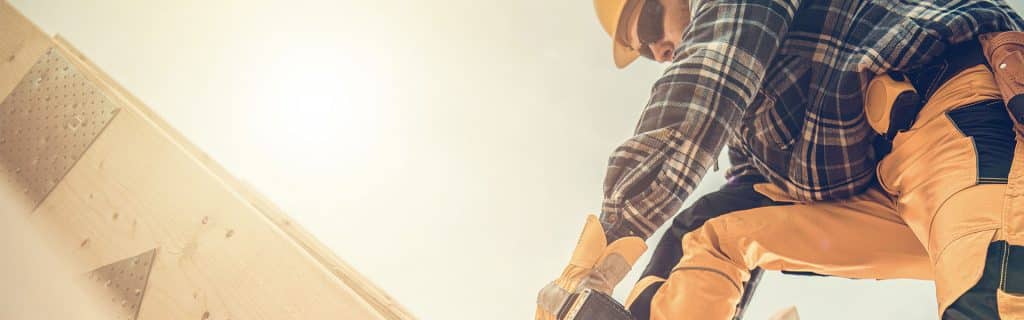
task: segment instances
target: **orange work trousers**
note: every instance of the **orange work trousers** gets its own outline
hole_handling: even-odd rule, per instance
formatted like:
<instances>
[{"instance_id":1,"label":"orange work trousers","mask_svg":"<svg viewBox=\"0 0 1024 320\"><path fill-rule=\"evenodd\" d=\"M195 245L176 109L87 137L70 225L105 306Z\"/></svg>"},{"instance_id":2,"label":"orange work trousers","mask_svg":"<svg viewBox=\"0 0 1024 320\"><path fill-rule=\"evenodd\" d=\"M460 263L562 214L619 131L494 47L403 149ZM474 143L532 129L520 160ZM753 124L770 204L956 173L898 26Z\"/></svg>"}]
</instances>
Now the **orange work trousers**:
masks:
<instances>
[{"instance_id":1,"label":"orange work trousers","mask_svg":"<svg viewBox=\"0 0 1024 320\"><path fill-rule=\"evenodd\" d=\"M879 186L846 200L765 207L734 212L709 220L700 228L685 235L682 240L684 255L651 301L651 319L732 319L744 283L753 268L806 272L859 279L882 279L905 278L935 280L939 315L981 279L989 244L995 241L1006 241L1012 245L1024 245L1024 142L1018 135L1008 182L979 179L979 152L973 139L960 131L949 115L952 111L976 107L1002 98L991 74L985 66L980 65L962 71L940 87L926 103L911 129L898 134L893 141L893 150L877 166ZM999 291L998 311L1003 319L1024 318L1024 298ZM791 201L773 185L762 184L754 187L761 193L776 201Z\"/></svg>"}]
</instances>

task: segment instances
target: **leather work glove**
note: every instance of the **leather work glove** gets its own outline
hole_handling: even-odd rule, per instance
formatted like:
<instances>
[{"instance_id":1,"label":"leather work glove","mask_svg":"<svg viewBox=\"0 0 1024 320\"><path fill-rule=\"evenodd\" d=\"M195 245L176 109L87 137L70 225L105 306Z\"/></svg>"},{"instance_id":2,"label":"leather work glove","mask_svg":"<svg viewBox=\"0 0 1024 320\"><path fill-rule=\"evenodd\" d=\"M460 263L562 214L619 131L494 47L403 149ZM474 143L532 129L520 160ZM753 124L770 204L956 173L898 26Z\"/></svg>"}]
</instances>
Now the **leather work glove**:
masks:
<instances>
[{"instance_id":1,"label":"leather work glove","mask_svg":"<svg viewBox=\"0 0 1024 320\"><path fill-rule=\"evenodd\" d=\"M556 316L569 301L571 295L587 288L610 295L615 286L624 278L638 258L646 251L646 244L642 238L633 236L621 238L608 245L602 226L595 215L588 215L587 220L568 266L564 269L560 277L551 282L540 291L537 299L536 320L558 320Z\"/></svg>"}]
</instances>

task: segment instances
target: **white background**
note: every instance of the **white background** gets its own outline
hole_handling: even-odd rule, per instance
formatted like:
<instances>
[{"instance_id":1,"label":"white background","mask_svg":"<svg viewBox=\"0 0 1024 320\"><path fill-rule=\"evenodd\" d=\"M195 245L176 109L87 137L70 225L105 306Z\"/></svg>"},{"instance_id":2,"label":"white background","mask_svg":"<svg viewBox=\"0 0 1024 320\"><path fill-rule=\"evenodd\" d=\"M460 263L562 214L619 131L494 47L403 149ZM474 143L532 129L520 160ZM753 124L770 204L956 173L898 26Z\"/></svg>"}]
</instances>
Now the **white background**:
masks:
<instances>
[{"instance_id":1,"label":"white background","mask_svg":"<svg viewBox=\"0 0 1024 320\"><path fill-rule=\"evenodd\" d=\"M586 214L599 211L604 165L612 149L629 136L660 66L644 61L622 72L612 66L610 41L598 24L590 1L490 1L468 0L315 1L191 0L137 1L10 0L47 32L62 34L100 66L233 173L260 189L346 260L422 319L531 319L537 290L558 275L567 260ZM764 279L746 319L765 319L780 308L795 304L804 319L936 319L932 284L919 281L864 281L786 276L770 273ZM723 184L722 172L711 172L692 200ZM642 267L638 267L616 292L623 299Z\"/></svg>"}]
</instances>

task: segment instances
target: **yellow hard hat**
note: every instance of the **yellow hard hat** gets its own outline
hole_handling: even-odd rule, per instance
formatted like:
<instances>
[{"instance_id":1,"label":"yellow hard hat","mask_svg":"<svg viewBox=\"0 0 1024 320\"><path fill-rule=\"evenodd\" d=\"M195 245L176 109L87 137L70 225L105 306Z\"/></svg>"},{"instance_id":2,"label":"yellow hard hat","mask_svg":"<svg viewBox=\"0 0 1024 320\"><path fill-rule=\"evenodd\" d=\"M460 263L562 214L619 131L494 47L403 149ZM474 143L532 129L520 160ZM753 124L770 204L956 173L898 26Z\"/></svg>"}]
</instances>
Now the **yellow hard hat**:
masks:
<instances>
[{"instance_id":1,"label":"yellow hard hat","mask_svg":"<svg viewBox=\"0 0 1024 320\"><path fill-rule=\"evenodd\" d=\"M620 19L625 18L622 14L628 4L634 6L641 0L594 0L594 4L597 15L604 30L612 37L613 43L613 54L615 65L619 68L624 68L639 57L639 52L631 48L623 42L626 37L618 32L627 32L624 30L618 30L621 23Z\"/></svg>"}]
</instances>

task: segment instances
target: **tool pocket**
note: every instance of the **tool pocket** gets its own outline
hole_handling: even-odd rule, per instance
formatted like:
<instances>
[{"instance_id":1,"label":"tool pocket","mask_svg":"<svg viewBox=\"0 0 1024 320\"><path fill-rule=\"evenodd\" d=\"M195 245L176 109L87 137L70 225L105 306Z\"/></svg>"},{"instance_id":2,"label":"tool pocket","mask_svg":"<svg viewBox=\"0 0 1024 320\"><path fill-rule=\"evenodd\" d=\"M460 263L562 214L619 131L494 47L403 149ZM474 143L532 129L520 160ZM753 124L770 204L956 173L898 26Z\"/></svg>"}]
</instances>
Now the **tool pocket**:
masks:
<instances>
[{"instance_id":1,"label":"tool pocket","mask_svg":"<svg viewBox=\"0 0 1024 320\"><path fill-rule=\"evenodd\" d=\"M1002 319L1024 319L1024 247L1011 245L1004 241L999 241L992 244L992 245L1001 247L1002 253L1000 269L1000 273L999 288L996 295L999 314Z\"/></svg>"},{"instance_id":2,"label":"tool pocket","mask_svg":"<svg viewBox=\"0 0 1024 320\"><path fill-rule=\"evenodd\" d=\"M1002 290L997 290L997 301L998 311L1001 319L1024 319L1024 296L1008 293Z\"/></svg>"},{"instance_id":3,"label":"tool pocket","mask_svg":"<svg viewBox=\"0 0 1024 320\"><path fill-rule=\"evenodd\" d=\"M979 183L984 184L992 183L1001 184L1007 183L1007 179L1014 155L1015 139L1011 121L1003 111L1003 102L998 100L990 100L945 112L947 116L961 134L972 139L974 143L977 156L978 176Z\"/></svg>"}]
</instances>

